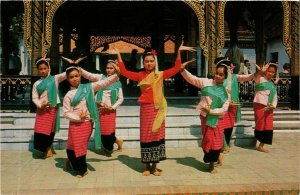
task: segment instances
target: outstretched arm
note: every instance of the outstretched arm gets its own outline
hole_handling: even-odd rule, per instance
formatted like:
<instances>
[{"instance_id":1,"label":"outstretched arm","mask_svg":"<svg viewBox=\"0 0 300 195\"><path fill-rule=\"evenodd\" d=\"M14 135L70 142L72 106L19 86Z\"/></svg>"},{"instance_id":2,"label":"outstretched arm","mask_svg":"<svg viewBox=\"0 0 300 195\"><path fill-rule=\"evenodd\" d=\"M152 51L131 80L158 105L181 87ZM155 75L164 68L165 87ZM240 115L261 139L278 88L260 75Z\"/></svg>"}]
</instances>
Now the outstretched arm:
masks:
<instances>
[{"instance_id":1,"label":"outstretched arm","mask_svg":"<svg viewBox=\"0 0 300 195\"><path fill-rule=\"evenodd\" d=\"M127 70L123 61L120 53L118 49L116 48L111 49L113 50L107 50L106 53L111 54L116 54L117 56L118 61L120 70L120 74L131 80L137 81L141 81L142 79L141 74L136 72L129 71Z\"/></svg>"},{"instance_id":2,"label":"outstretched arm","mask_svg":"<svg viewBox=\"0 0 300 195\"><path fill-rule=\"evenodd\" d=\"M194 47L185 46L184 47L183 42L182 42L177 52L177 57L175 62L175 66L174 67L164 71L163 74L163 78L165 79L173 76L180 70L182 66L181 61L181 51L188 51L195 52L196 50L196 48ZM193 59L185 63L185 65L194 61L196 60Z\"/></svg>"},{"instance_id":3,"label":"outstretched arm","mask_svg":"<svg viewBox=\"0 0 300 195\"><path fill-rule=\"evenodd\" d=\"M85 70L81 67L78 68L82 76L92 82L95 82L101 79L102 75L103 74L97 74L91 73Z\"/></svg>"}]
</instances>

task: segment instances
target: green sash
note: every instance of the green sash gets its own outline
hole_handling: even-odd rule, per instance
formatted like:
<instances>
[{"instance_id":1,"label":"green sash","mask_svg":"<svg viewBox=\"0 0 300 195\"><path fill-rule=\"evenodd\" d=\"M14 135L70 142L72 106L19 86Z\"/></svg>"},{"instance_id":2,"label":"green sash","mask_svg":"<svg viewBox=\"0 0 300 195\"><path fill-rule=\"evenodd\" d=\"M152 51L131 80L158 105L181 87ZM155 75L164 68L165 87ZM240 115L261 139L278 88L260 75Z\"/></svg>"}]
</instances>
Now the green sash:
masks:
<instances>
[{"instance_id":1,"label":"green sash","mask_svg":"<svg viewBox=\"0 0 300 195\"><path fill-rule=\"evenodd\" d=\"M261 91L270 90L270 94L268 98L268 102L269 104L273 104L274 99L276 94L277 94L276 86L272 83L274 82L268 81L267 82L263 82L263 83L256 84L255 89L255 91L258 91L256 92Z\"/></svg>"},{"instance_id":2,"label":"green sash","mask_svg":"<svg viewBox=\"0 0 300 195\"><path fill-rule=\"evenodd\" d=\"M237 75L235 74L231 74L231 98L234 104L235 103L239 103L239 93L238 84ZM239 106L237 106L236 121L237 122L239 122L241 119L241 107ZM226 87L228 83L227 78L226 80L225 78L223 86L224 85Z\"/></svg>"},{"instance_id":3,"label":"green sash","mask_svg":"<svg viewBox=\"0 0 300 195\"><path fill-rule=\"evenodd\" d=\"M98 111L96 105L94 97L91 83L86 83L88 84L80 84L74 97L71 103L71 106L75 106L85 97L88 109L89 112L92 120L94 120L95 124L94 140L96 149L101 147L101 140L100 127Z\"/></svg>"},{"instance_id":4,"label":"green sash","mask_svg":"<svg viewBox=\"0 0 300 195\"><path fill-rule=\"evenodd\" d=\"M59 132L60 124L60 107L57 103L57 90L54 76L49 76L45 78L37 85L37 87L36 88L39 96L46 90L47 90L47 94L50 106L51 107L57 107L56 121L55 130L56 133Z\"/></svg>"},{"instance_id":5,"label":"green sash","mask_svg":"<svg viewBox=\"0 0 300 195\"><path fill-rule=\"evenodd\" d=\"M110 93L111 105L114 105L117 100L118 100L118 96L119 88L122 88L122 85L120 81L116 82L115 82L111 85L98 91L97 94L97 99L96 101L98 102L102 102L103 91L108 90L112 91ZM105 80L107 77L103 75L101 79L101 80Z\"/></svg>"},{"instance_id":6,"label":"green sash","mask_svg":"<svg viewBox=\"0 0 300 195\"><path fill-rule=\"evenodd\" d=\"M212 104L211 102L210 108L213 109L217 108L221 108L224 103L228 98L228 96L226 90L224 86L206 86L201 89L201 92L202 96L209 96L213 97ZM219 116L215 115L208 114L207 117L206 121L206 125L210 126L214 128L217 126Z\"/></svg>"}]
</instances>

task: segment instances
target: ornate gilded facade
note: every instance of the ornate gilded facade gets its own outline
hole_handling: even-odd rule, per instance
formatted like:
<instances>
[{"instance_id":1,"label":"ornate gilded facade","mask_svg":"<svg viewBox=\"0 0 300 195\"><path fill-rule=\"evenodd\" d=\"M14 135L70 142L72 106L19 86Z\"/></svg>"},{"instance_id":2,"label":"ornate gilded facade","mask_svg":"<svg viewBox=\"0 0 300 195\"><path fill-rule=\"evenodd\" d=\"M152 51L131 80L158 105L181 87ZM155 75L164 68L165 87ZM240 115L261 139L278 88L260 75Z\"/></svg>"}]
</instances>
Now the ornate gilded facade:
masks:
<instances>
[{"instance_id":1,"label":"ornate gilded facade","mask_svg":"<svg viewBox=\"0 0 300 195\"><path fill-rule=\"evenodd\" d=\"M213 61L215 57L221 55L221 51L224 46L224 13L227 1L182 1L189 6L196 16L198 21L198 29L199 31L197 39L205 57L208 63L209 71L207 72L212 73L214 69ZM30 58L34 59L39 56L46 54L51 47L52 43L53 19L56 12L66 1L62 0L58 0L54 1L24 1L25 15L24 36L25 44L28 50ZM283 34L282 39L288 55L292 60L292 63L295 64L292 71L294 75L299 75L299 58L296 57L299 55L299 41L290 41L292 40L296 40L299 35L299 28L297 29L299 14L297 7L299 8L299 3L295 2L282 1L282 6L284 15L283 22ZM33 65L33 74L37 74Z\"/></svg>"}]
</instances>

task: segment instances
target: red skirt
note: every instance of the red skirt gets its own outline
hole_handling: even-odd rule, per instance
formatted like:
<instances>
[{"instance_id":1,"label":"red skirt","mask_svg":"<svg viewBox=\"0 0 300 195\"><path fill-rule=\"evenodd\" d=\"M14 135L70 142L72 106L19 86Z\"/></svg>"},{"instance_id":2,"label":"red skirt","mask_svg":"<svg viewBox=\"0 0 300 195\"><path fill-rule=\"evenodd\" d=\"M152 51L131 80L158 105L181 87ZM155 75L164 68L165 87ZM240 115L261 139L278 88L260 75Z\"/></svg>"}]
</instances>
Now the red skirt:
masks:
<instances>
[{"instance_id":1,"label":"red skirt","mask_svg":"<svg viewBox=\"0 0 300 195\"><path fill-rule=\"evenodd\" d=\"M110 135L115 132L116 126L116 111L112 112L103 112L103 110L101 109L99 109L100 127L101 131L101 135Z\"/></svg>"},{"instance_id":2,"label":"red skirt","mask_svg":"<svg viewBox=\"0 0 300 195\"><path fill-rule=\"evenodd\" d=\"M75 154L76 158L81 156L86 155L88 143L92 132L93 127L93 123L91 121L87 121L87 122L78 123L70 122L69 127L68 139L67 144L67 149L72 150L76 153Z\"/></svg>"},{"instance_id":3,"label":"red skirt","mask_svg":"<svg viewBox=\"0 0 300 195\"><path fill-rule=\"evenodd\" d=\"M216 128L212 128L212 127L206 125L206 117L200 115L201 125L203 139L202 137L202 143L201 145L204 151L208 153L211 150L219 150L223 147L224 141L223 137L224 129L222 123L223 125L223 118L219 118L218 123Z\"/></svg>"},{"instance_id":4,"label":"red skirt","mask_svg":"<svg viewBox=\"0 0 300 195\"><path fill-rule=\"evenodd\" d=\"M223 118L223 121L224 129L229 128L233 128L235 123L237 111L237 107L235 106L229 106L228 110L225 114Z\"/></svg>"},{"instance_id":5,"label":"red skirt","mask_svg":"<svg viewBox=\"0 0 300 195\"><path fill-rule=\"evenodd\" d=\"M45 110L43 109L37 109L36 113L35 128L35 132L38 133L48 135L55 131L56 120L57 108L50 108Z\"/></svg>"},{"instance_id":6,"label":"red skirt","mask_svg":"<svg viewBox=\"0 0 300 195\"><path fill-rule=\"evenodd\" d=\"M266 130L273 130L273 111L269 112L270 111L265 111L265 105L258 103L254 103L254 107L255 121L255 130L261 131Z\"/></svg>"},{"instance_id":7,"label":"red skirt","mask_svg":"<svg viewBox=\"0 0 300 195\"><path fill-rule=\"evenodd\" d=\"M165 120L162 124L160 128L157 132L152 132L152 128L156 115L158 111L159 110L155 109L154 104L141 104L140 113L140 138L141 142L146 143L152 142L155 141L159 141L163 139L165 139Z\"/></svg>"}]
</instances>

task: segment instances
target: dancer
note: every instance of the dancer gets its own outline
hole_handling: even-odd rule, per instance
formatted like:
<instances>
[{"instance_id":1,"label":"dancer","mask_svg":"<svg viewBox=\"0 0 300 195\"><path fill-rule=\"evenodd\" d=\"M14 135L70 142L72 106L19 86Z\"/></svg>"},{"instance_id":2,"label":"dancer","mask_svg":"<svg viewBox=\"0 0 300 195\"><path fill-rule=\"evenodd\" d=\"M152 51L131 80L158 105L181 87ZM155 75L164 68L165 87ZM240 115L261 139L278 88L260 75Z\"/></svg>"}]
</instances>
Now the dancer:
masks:
<instances>
[{"instance_id":1,"label":"dancer","mask_svg":"<svg viewBox=\"0 0 300 195\"><path fill-rule=\"evenodd\" d=\"M238 82L243 82L248 81L254 78L254 74L241 75L237 74L233 74L234 67L231 62L228 58L220 57L216 58L214 62L216 65L221 64L227 66L228 71L228 75L227 79L225 79L223 84L230 92L230 96L231 98L229 102L230 102L228 110L225 114L223 120L224 124L224 133L225 139L224 146L220 154L218 162L219 165L222 165L223 154L229 152L230 150L230 141L232 134L233 129L235 122L239 122L241 119L241 110L239 102L239 95Z\"/></svg>"},{"instance_id":2,"label":"dancer","mask_svg":"<svg viewBox=\"0 0 300 195\"><path fill-rule=\"evenodd\" d=\"M123 96L122 85L119 80L108 87L102 89L98 91L96 97L96 101L98 108L99 115L100 121L100 129L101 135L102 147L100 152L106 156L110 157L113 150L113 146L115 142L118 146L117 150L120 151L122 150L123 140L119 139L115 136L116 122L116 112L117 108L121 105L124 99ZM109 60L106 66L106 75L100 74L93 74L81 68L79 68L83 77L89 80L95 82L93 81L103 80L111 76L117 72L115 68L117 65L117 61Z\"/></svg>"},{"instance_id":3,"label":"dancer","mask_svg":"<svg viewBox=\"0 0 300 195\"><path fill-rule=\"evenodd\" d=\"M277 105L277 94L276 87L271 80L276 75L278 64L274 63L267 63L261 68L256 65L258 70L262 72L263 75L257 74L254 79L256 84L255 89L254 105L255 123L255 138L260 142L257 149L262 152L268 153L269 151L263 147L267 144L271 145L273 138L273 111ZM275 83L276 85L280 79L276 78Z\"/></svg>"},{"instance_id":4,"label":"dancer","mask_svg":"<svg viewBox=\"0 0 300 195\"><path fill-rule=\"evenodd\" d=\"M145 170L143 173L144 176L149 176L151 172L155 176L161 176L161 170L157 168L157 163L166 159L165 146L165 118L167 111L167 103L163 93L163 80L173 76L179 71L181 64L181 58L180 53L182 50L195 51L195 49L191 47L185 47L182 43L178 50L174 67L164 71L158 71L158 67L156 51L152 50L148 52L146 51L143 56L143 63L145 70L138 72L132 72L127 70L117 49L107 51L111 54L117 54L121 74L131 80L138 81L141 91L141 95L137 101L141 104L140 109L140 135L141 157L141 162L145 164Z\"/></svg>"},{"instance_id":5,"label":"dancer","mask_svg":"<svg viewBox=\"0 0 300 195\"><path fill-rule=\"evenodd\" d=\"M71 168L77 172L75 176L81 178L87 174L86 153L89 139L92 133L93 125L95 121L95 135L99 130L99 119L94 97L94 92L108 86L117 80L119 76L115 75L111 76L104 80L100 80L96 82L84 84L80 84L81 77L78 68L74 66L72 66L66 69L67 79L71 86L71 90L65 95L63 103L63 109L64 117L70 120L69 127L68 139L67 144L67 154L68 158L66 162L67 169ZM95 140L99 146L101 144L101 140Z\"/></svg>"},{"instance_id":6,"label":"dancer","mask_svg":"<svg viewBox=\"0 0 300 195\"><path fill-rule=\"evenodd\" d=\"M53 157L52 147L51 149L54 139L55 133L59 131L60 125L60 119L59 108L60 100L58 96L58 86L62 81L66 79L66 72L52 76L50 74L50 63L49 65L50 58L46 58L46 56L37 59L35 63L41 78L34 83L32 90L32 102L37 106L36 115L34 135L34 149L44 153L44 158Z\"/></svg>"},{"instance_id":7,"label":"dancer","mask_svg":"<svg viewBox=\"0 0 300 195\"><path fill-rule=\"evenodd\" d=\"M196 109L200 112L200 116L202 133L202 148L204 152L204 156L203 161L210 164L209 172L213 174L217 173L215 166L224 143L223 142L223 137L224 127L222 126L223 122L223 117L228 109L230 96L223 85L224 79L226 79L228 74L227 70L227 66L221 64L217 64L216 69L216 73L213 79L203 78L199 78L193 75L185 69L186 63L183 63L181 69L181 74L186 81L191 84L201 89L201 98L199 103Z\"/></svg>"}]
</instances>

